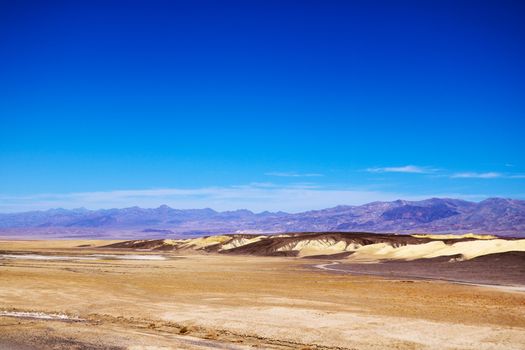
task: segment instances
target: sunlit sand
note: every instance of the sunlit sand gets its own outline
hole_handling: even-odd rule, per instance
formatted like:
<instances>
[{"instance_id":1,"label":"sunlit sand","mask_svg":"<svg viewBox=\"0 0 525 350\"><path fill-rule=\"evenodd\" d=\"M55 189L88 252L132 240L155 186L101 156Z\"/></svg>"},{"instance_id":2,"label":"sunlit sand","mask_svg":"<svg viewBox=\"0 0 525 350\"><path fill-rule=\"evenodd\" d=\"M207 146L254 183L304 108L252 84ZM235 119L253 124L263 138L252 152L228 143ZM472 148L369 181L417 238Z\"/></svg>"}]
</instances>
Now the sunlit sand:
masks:
<instances>
[{"instance_id":1,"label":"sunlit sand","mask_svg":"<svg viewBox=\"0 0 525 350\"><path fill-rule=\"evenodd\" d=\"M318 261L302 257L292 258L227 255L223 252L205 253L188 250L137 255L134 249L119 249L118 254L111 252L116 248L94 248L90 242L57 242L57 248L52 248L53 242L33 243L1 242L0 249L18 251L22 246L29 256L33 248L45 245L46 249L38 248L39 255L45 256L54 254L90 258L60 260L0 259L0 337L12 343L29 347L49 343L67 350L65 339L73 339L88 350L104 344L105 348L128 349L247 349L255 347L266 349L373 349L394 347L402 349L520 349L525 341L524 293L514 290L408 278L385 278L356 274L346 271L336 271L347 264L347 259ZM164 257L145 260L135 258L141 256ZM304 248L309 250L317 245L305 244ZM8 327L16 319L18 327ZM129 256L125 259L106 258Z\"/></svg>"}]
</instances>

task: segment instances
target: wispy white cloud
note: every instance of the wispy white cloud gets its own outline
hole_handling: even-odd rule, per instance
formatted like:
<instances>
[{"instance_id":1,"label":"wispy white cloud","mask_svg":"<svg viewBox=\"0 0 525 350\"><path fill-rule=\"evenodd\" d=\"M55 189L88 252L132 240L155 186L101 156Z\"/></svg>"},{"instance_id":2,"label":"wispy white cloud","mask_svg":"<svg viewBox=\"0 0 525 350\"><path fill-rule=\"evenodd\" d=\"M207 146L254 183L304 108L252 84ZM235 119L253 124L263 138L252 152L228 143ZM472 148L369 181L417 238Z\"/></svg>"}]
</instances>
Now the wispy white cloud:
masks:
<instances>
[{"instance_id":1,"label":"wispy white cloud","mask_svg":"<svg viewBox=\"0 0 525 350\"><path fill-rule=\"evenodd\" d=\"M381 167L367 168L366 171L373 173L406 173L423 174L427 174L435 172L437 170L430 167L411 165L404 165L406 166L388 167Z\"/></svg>"},{"instance_id":2,"label":"wispy white cloud","mask_svg":"<svg viewBox=\"0 0 525 350\"><path fill-rule=\"evenodd\" d=\"M449 176L452 178L471 178L484 179L488 179L501 178L505 176L504 174L496 172L458 172L460 173L455 173Z\"/></svg>"},{"instance_id":3,"label":"wispy white cloud","mask_svg":"<svg viewBox=\"0 0 525 350\"><path fill-rule=\"evenodd\" d=\"M389 167L375 167L366 169L367 172L374 173L396 173L419 174L430 174L435 177L459 179L521 179L525 178L525 174L516 174L493 171L481 172L470 171L460 172L453 172L426 166L406 165L407 166Z\"/></svg>"},{"instance_id":4,"label":"wispy white cloud","mask_svg":"<svg viewBox=\"0 0 525 350\"><path fill-rule=\"evenodd\" d=\"M461 172L459 173L455 173L449 176L452 178L462 178L469 179L467 178L482 179L495 179L499 178L504 179L525 179L525 174L512 174L496 172Z\"/></svg>"},{"instance_id":5,"label":"wispy white cloud","mask_svg":"<svg viewBox=\"0 0 525 350\"><path fill-rule=\"evenodd\" d=\"M264 174L267 176L286 177L320 177L324 176L324 174L316 173L306 173L288 172L268 172Z\"/></svg>"},{"instance_id":6,"label":"wispy white cloud","mask_svg":"<svg viewBox=\"0 0 525 350\"><path fill-rule=\"evenodd\" d=\"M52 208L72 208L85 207L90 209L109 208L120 208L133 206L150 207L157 207L163 204L182 209L209 207L218 210L232 210L244 208L256 211L270 210L275 211L280 210L294 212L330 207L342 204L357 205L375 201L387 201L399 199L418 200L430 197L451 197L477 199L482 199L484 196L467 196L455 194L439 194L433 193L418 195L413 195L404 193L386 192L355 188L344 188L340 189L316 187L306 184L298 184L287 186L282 186L266 184L248 184L239 186L219 187L146 189L88 192L39 194L23 196L14 196L0 195L0 212L15 212L31 210L42 210Z\"/></svg>"}]
</instances>

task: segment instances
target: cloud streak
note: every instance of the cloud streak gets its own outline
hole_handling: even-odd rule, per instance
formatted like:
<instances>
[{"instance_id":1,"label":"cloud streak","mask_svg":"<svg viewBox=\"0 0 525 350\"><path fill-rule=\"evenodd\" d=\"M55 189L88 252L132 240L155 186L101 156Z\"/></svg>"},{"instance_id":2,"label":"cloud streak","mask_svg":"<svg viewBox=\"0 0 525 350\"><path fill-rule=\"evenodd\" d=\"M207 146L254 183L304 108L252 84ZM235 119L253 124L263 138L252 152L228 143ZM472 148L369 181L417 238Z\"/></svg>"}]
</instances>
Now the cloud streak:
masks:
<instances>
[{"instance_id":1,"label":"cloud streak","mask_svg":"<svg viewBox=\"0 0 525 350\"><path fill-rule=\"evenodd\" d=\"M452 178L468 178L485 179L489 179L500 178L504 177L504 175L500 173L496 172L485 172L481 173L477 172L461 172L459 173L455 173L450 176Z\"/></svg>"},{"instance_id":2,"label":"cloud streak","mask_svg":"<svg viewBox=\"0 0 525 350\"><path fill-rule=\"evenodd\" d=\"M373 173L404 173L423 174L427 174L435 172L436 170L432 168L428 167L412 165L404 165L406 166L390 167L381 167L367 168L366 171Z\"/></svg>"},{"instance_id":3,"label":"cloud streak","mask_svg":"<svg viewBox=\"0 0 525 350\"><path fill-rule=\"evenodd\" d=\"M417 174L431 174L438 177L447 177L453 179L525 179L525 174L511 174L494 171L482 172L469 171L461 172L451 172L426 166L406 165L405 166L393 167L379 167L367 168L366 171L372 173L394 173Z\"/></svg>"},{"instance_id":4,"label":"cloud streak","mask_svg":"<svg viewBox=\"0 0 525 350\"><path fill-rule=\"evenodd\" d=\"M287 172L269 172L264 174L267 176L284 177L321 177L325 175L318 173L305 173Z\"/></svg>"},{"instance_id":5,"label":"cloud streak","mask_svg":"<svg viewBox=\"0 0 525 350\"><path fill-rule=\"evenodd\" d=\"M504 179L525 179L525 174L507 174L496 172L461 172L459 173L455 173L449 176L452 178L475 179L499 179L497 178Z\"/></svg>"}]
</instances>

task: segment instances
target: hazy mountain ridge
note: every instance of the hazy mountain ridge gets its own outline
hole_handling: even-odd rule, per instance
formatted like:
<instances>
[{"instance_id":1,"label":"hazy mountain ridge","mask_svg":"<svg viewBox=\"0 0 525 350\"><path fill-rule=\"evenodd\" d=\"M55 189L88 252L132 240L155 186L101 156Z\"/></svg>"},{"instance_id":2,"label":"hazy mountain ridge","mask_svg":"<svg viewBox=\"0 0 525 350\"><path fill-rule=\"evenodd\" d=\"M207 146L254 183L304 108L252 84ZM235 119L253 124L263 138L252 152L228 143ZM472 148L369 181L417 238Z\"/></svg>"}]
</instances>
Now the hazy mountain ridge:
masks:
<instances>
[{"instance_id":1,"label":"hazy mountain ridge","mask_svg":"<svg viewBox=\"0 0 525 350\"><path fill-rule=\"evenodd\" d=\"M474 232L504 234L525 234L525 201L499 198L491 198L478 203L455 199L432 198L420 201L410 201L374 202L358 206L342 206L293 214L278 212L268 212L256 213L243 209L232 211L218 212L212 209L190 209L186 210L174 209L164 205L157 208L146 208L134 207L119 209L88 210L83 208L70 210L56 209L18 213L0 214L0 228L82 228L115 229L154 230L168 230L179 233L194 232L215 233L240 231L249 232L347 231L390 232L427 232L431 233L446 232Z\"/></svg>"}]
</instances>

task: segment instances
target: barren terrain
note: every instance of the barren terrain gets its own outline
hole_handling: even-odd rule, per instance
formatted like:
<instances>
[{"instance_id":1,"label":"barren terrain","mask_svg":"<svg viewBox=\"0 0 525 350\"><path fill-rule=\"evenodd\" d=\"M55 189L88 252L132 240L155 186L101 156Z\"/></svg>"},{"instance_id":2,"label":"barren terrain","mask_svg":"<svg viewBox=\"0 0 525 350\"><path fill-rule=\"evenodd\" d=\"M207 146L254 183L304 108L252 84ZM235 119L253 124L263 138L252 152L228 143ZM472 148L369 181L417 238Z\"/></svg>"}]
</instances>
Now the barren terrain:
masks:
<instances>
[{"instance_id":1,"label":"barren terrain","mask_svg":"<svg viewBox=\"0 0 525 350\"><path fill-rule=\"evenodd\" d=\"M243 349L251 348L282 349L521 349L525 343L525 294L519 291L405 278L400 274L394 279L329 271L312 267L319 264L332 264L332 260L216 254L206 252L150 251L132 249L96 248L116 242L98 241L1 241L0 246L0 344L0 349Z\"/></svg>"}]
</instances>

